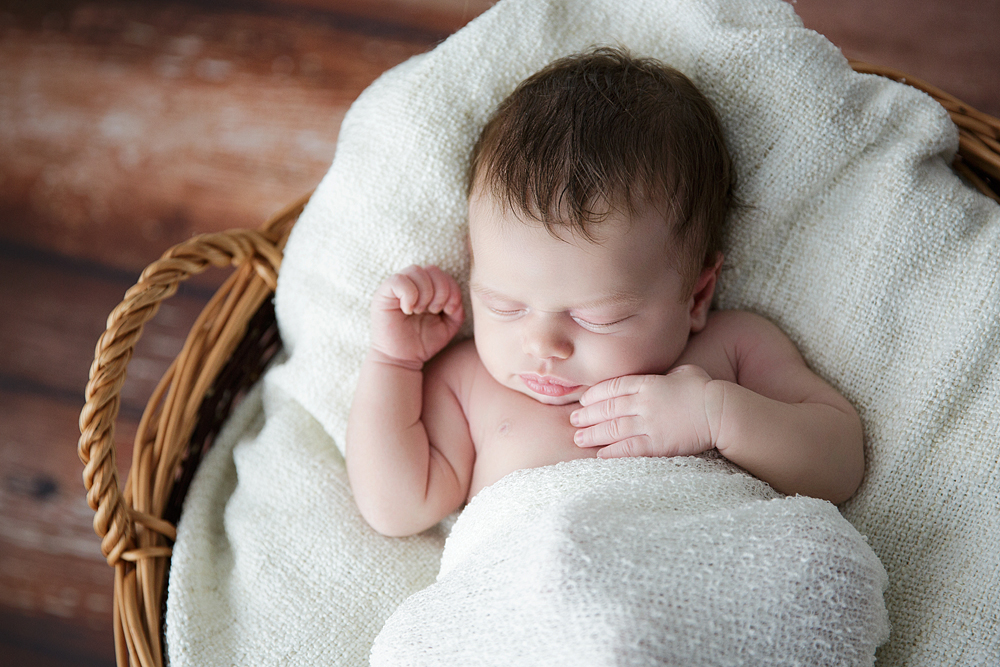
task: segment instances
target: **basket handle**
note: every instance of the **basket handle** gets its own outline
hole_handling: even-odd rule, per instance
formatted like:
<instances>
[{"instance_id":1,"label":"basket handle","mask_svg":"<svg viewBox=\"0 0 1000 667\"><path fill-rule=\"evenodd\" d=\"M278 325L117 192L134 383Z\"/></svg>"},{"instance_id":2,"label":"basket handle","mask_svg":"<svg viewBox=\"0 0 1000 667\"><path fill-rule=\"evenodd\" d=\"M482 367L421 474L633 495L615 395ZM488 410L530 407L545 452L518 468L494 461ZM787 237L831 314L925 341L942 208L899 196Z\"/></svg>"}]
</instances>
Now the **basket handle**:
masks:
<instances>
[{"instance_id":1,"label":"basket handle","mask_svg":"<svg viewBox=\"0 0 1000 667\"><path fill-rule=\"evenodd\" d=\"M136 284L127 291L122 301L108 317L106 329L97 344L79 422L81 434L78 445L78 455L85 466L83 476L89 506L95 511L94 530L102 540L101 549L109 564L114 566L121 560L133 561L169 553L160 553L165 547L136 548L135 523L170 537L174 538L174 526L158 518L156 512L140 512L130 507L130 499L122 492L117 469L114 442L114 424L120 408L120 393L134 348L141 336L144 324L154 317L162 301L173 295L181 282L213 266L251 266L271 293L275 289L278 270L282 259L282 247L288 231L287 218L296 216L308 199L307 195L275 216L259 230L238 229L196 236L171 248L159 259L144 270Z\"/></svg>"}]
</instances>

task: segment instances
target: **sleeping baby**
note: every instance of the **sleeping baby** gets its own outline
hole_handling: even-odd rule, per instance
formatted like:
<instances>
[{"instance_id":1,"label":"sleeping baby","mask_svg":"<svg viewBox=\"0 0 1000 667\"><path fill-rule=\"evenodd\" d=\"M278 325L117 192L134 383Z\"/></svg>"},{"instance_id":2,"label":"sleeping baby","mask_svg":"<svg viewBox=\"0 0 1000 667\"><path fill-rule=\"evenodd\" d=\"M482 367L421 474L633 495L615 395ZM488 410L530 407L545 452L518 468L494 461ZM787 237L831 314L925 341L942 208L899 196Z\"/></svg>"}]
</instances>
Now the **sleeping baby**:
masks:
<instances>
[{"instance_id":1,"label":"sleeping baby","mask_svg":"<svg viewBox=\"0 0 1000 667\"><path fill-rule=\"evenodd\" d=\"M722 263L721 230L733 199L733 171L716 114L707 99L680 73L654 60L634 58L621 50L599 49L556 61L521 84L495 111L475 147L470 173L469 216L470 287L475 338L451 344L465 317L459 283L435 266L412 266L387 279L377 290L371 308L373 339L362 369L348 425L346 458L350 482L363 517L380 533L399 537L424 531L511 472L581 458L693 456L713 450L784 494L801 494L840 503L850 497L860 484L864 467L861 423L850 402L810 370L789 338L772 323L750 312L709 310Z\"/></svg>"}]
</instances>

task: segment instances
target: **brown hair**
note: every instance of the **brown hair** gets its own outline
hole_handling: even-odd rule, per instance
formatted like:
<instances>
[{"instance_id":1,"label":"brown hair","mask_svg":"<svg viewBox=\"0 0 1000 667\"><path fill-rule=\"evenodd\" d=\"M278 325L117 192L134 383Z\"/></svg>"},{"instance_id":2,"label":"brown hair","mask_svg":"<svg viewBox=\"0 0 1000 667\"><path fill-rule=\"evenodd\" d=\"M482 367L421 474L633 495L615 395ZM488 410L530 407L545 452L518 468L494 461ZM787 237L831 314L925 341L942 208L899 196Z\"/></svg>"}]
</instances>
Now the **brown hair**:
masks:
<instances>
[{"instance_id":1,"label":"brown hair","mask_svg":"<svg viewBox=\"0 0 1000 667\"><path fill-rule=\"evenodd\" d=\"M713 261L721 245L721 228L733 199L734 175L718 118L710 103L683 74L651 58L634 58L622 49L601 48L559 59L521 83L502 103L485 126L473 152L469 183L470 195L480 190L509 205L511 211L543 223L556 236L555 226L571 225L591 241L596 240L590 228L616 208L632 215L648 203L662 208L666 224L672 224L684 258L678 267L683 274L697 274L706 263Z\"/></svg>"}]
</instances>

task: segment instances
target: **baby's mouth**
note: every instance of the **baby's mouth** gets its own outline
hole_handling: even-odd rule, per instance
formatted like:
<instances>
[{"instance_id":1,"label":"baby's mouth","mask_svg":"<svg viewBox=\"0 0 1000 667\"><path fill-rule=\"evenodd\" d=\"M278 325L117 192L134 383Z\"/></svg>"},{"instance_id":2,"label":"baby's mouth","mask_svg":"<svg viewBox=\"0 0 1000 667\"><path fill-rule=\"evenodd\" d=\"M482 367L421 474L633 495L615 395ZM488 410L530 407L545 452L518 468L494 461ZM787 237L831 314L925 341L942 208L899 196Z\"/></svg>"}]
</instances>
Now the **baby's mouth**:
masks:
<instances>
[{"instance_id":1,"label":"baby's mouth","mask_svg":"<svg viewBox=\"0 0 1000 667\"><path fill-rule=\"evenodd\" d=\"M535 374L521 374L520 377L526 386L532 391L540 395L557 398L568 395L581 389L583 385L574 385L568 381L550 376L542 376Z\"/></svg>"}]
</instances>

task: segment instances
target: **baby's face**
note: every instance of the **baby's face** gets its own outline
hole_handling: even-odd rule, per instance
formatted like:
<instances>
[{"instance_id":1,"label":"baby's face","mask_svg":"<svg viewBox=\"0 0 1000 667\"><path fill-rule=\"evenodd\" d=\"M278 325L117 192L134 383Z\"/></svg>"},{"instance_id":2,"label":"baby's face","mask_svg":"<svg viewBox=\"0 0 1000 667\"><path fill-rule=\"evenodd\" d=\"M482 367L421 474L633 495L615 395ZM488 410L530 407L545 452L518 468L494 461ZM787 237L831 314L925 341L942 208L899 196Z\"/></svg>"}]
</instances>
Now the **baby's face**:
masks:
<instances>
[{"instance_id":1,"label":"baby's face","mask_svg":"<svg viewBox=\"0 0 1000 667\"><path fill-rule=\"evenodd\" d=\"M546 404L561 405L575 402L590 386L621 375L665 373L681 355L693 330L701 328L703 320L693 315L695 299L685 287L685 281L669 259L670 231L652 208L628 221L620 213L611 216L597 227L598 243L591 242L565 228L559 232L565 240L556 239L538 222L521 220L486 196L477 193L470 201L470 240L474 263L470 280L476 349L486 369L500 383Z\"/></svg>"}]
</instances>

